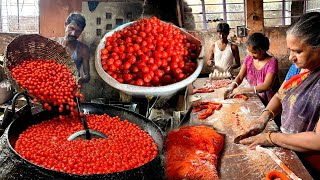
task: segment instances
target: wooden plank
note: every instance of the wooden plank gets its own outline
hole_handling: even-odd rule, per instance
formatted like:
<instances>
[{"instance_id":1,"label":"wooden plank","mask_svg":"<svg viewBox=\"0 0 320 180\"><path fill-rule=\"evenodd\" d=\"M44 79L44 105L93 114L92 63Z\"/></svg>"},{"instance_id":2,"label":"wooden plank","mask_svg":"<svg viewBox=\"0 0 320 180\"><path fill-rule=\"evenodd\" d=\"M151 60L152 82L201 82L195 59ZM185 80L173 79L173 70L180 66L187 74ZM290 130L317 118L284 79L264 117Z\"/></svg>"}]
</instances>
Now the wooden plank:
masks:
<instances>
[{"instance_id":1,"label":"wooden plank","mask_svg":"<svg viewBox=\"0 0 320 180\"><path fill-rule=\"evenodd\" d=\"M276 170L283 172L281 168L266 154L261 153L254 150L250 150L247 146L234 143L233 141L237 132L241 131L241 129L246 127L258 117L264 108L264 106L258 97L254 94L250 95L247 101L240 99L231 99L223 100L223 93L226 88L220 88L211 93L200 93L196 95L201 97L203 101L213 101L222 103L223 107L205 120L199 120L196 116L200 113L195 113L191 115L190 124L195 125L203 124L211 126L217 131L225 135L225 141L224 148L221 154L218 166L219 177L223 180L242 179L264 179L266 175L269 171ZM305 180L312 179L312 178L296 154L292 151L278 147L271 148L281 160L299 177ZM206 82L207 78L198 78L192 85L194 89L203 87ZM266 127L266 131L273 129L273 130L278 128L274 122L275 121L270 121ZM246 80L240 85L243 86L249 86Z\"/></svg>"}]
</instances>

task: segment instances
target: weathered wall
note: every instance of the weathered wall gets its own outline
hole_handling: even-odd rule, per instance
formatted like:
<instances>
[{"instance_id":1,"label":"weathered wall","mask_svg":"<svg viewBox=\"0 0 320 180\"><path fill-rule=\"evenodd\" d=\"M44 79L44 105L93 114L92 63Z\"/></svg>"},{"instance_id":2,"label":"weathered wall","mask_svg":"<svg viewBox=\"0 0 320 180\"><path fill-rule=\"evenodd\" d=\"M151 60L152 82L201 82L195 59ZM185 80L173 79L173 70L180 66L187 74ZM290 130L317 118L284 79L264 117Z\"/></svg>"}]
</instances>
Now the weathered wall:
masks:
<instances>
[{"instance_id":1,"label":"weathered wall","mask_svg":"<svg viewBox=\"0 0 320 180\"><path fill-rule=\"evenodd\" d=\"M3 79L7 79L7 75L6 77L3 66L4 55L6 48L6 46L19 34L15 34L11 33L10 34L6 33L2 33L2 35L0 32L0 43L1 41L0 46L0 81L5 80Z\"/></svg>"},{"instance_id":2,"label":"weathered wall","mask_svg":"<svg viewBox=\"0 0 320 180\"><path fill-rule=\"evenodd\" d=\"M40 34L46 37L60 37L64 35L64 23L66 19L70 12L77 11L81 12L82 7L81 1L77 0L53 0L55 1L49 0L41 0L39 1L40 27Z\"/></svg>"},{"instance_id":3,"label":"weathered wall","mask_svg":"<svg viewBox=\"0 0 320 180\"><path fill-rule=\"evenodd\" d=\"M262 31L264 27L263 14L263 0L246 0L246 15L247 22L246 20L246 25L249 30L249 34L255 32L260 32Z\"/></svg>"},{"instance_id":4,"label":"weathered wall","mask_svg":"<svg viewBox=\"0 0 320 180\"><path fill-rule=\"evenodd\" d=\"M269 38L270 42L270 47L269 52L271 52L279 61L279 76L281 81L284 80L286 74L288 70L292 63L288 58L289 53L286 45L286 33L287 27L273 27L271 28L265 27L263 31L265 35Z\"/></svg>"},{"instance_id":5,"label":"weathered wall","mask_svg":"<svg viewBox=\"0 0 320 180\"><path fill-rule=\"evenodd\" d=\"M19 34L11 33L0 33L0 54L2 54L2 56L5 52L6 46Z\"/></svg>"}]
</instances>

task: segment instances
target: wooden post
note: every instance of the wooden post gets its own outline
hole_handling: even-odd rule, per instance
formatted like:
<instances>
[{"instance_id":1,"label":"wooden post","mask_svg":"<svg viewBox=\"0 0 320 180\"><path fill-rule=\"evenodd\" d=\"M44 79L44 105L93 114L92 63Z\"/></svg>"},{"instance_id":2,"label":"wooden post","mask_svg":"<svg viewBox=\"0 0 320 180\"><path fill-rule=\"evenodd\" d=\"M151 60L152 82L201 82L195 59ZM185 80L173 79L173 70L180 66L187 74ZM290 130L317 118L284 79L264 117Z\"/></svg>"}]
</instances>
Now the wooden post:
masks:
<instances>
[{"instance_id":1,"label":"wooden post","mask_svg":"<svg viewBox=\"0 0 320 180\"><path fill-rule=\"evenodd\" d=\"M249 35L255 32L262 32L264 27L263 10L263 0L246 0L246 22L249 34Z\"/></svg>"}]
</instances>

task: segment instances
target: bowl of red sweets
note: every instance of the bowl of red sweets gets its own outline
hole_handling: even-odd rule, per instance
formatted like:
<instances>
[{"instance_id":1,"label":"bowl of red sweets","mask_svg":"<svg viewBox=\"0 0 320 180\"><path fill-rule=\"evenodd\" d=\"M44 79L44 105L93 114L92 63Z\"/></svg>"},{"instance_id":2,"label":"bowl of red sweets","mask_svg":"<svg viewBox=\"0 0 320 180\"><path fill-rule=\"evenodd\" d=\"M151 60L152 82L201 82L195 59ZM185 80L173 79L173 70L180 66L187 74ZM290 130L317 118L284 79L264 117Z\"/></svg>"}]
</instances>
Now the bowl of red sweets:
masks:
<instances>
[{"instance_id":1,"label":"bowl of red sweets","mask_svg":"<svg viewBox=\"0 0 320 180\"><path fill-rule=\"evenodd\" d=\"M108 84L113 87L130 95L143 96L149 95L150 96L157 96L173 94L183 88L190 84L197 78L201 71L203 66L203 60L199 58L200 53L202 48L201 41L186 31L172 24L159 20L156 16L149 19L145 18L137 21L126 23L105 34L98 46L96 52L95 67L100 77Z\"/></svg>"}]
</instances>

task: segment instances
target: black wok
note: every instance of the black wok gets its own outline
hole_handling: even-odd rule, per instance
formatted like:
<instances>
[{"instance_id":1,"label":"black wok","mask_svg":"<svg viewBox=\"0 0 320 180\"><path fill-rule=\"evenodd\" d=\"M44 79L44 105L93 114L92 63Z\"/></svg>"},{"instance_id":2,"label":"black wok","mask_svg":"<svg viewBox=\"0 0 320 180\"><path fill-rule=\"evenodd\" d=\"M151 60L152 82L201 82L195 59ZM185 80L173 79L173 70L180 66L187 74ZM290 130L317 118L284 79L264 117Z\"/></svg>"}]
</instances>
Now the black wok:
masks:
<instances>
[{"instance_id":1,"label":"black wok","mask_svg":"<svg viewBox=\"0 0 320 180\"><path fill-rule=\"evenodd\" d=\"M30 116L31 113L26 113L26 115L21 115L12 122L9 126L6 133L4 135L7 139L9 148L12 152L12 160L17 164L16 169L12 172L18 174L13 179L86 179L156 179L164 179L164 172L161 159L163 146L163 134L159 127L150 120L134 112L122 108L109 105L92 103L81 103L81 109L87 114L107 114L111 116L118 116L122 119L127 119L131 122L136 124L146 131L153 139L158 146L159 152L157 157L144 165L137 168L121 172L105 174L83 175L78 175L60 172L42 167L34 164L20 156L14 149L14 147L19 135L31 125L39 123L44 120L50 119L58 114L54 111L44 111Z\"/></svg>"}]
</instances>

